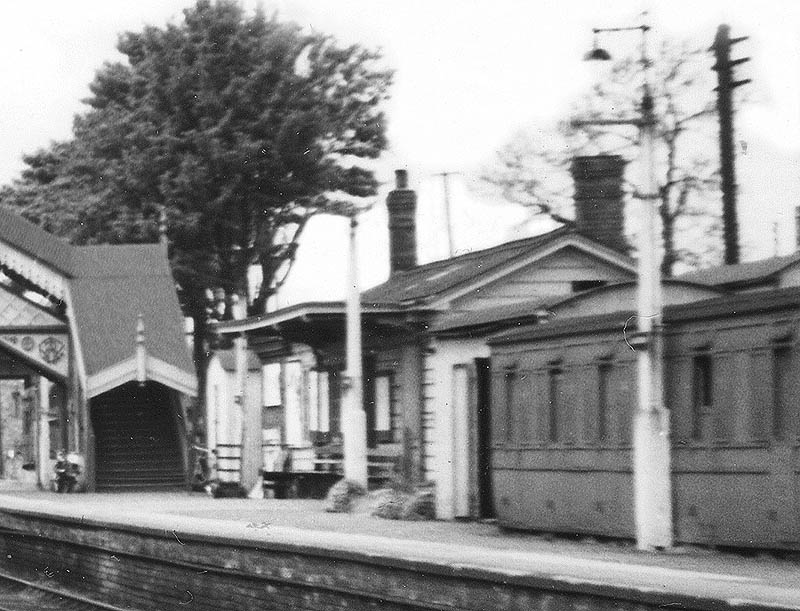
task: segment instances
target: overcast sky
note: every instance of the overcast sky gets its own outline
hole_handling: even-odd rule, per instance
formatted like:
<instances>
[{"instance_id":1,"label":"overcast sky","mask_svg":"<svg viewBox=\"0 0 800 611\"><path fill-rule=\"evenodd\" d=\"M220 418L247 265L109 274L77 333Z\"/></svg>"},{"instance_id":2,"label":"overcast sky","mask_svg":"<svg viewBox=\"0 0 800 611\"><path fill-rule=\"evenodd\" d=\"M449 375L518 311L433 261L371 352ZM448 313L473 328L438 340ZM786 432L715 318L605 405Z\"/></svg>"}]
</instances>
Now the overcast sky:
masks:
<instances>
[{"instance_id":1,"label":"overcast sky","mask_svg":"<svg viewBox=\"0 0 800 611\"><path fill-rule=\"evenodd\" d=\"M441 179L434 175L444 170L459 172L452 184L456 250L474 249L504 240L525 215L514 207L486 200L476 193L477 170L490 162L496 150L519 128L553 125L589 79L582 56L591 45L591 27L637 25L644 5L641 1L475 1L282 0L260 2L265 9L318 31L334 34L342 41L382 47L388 65L396 70L396 81L388 110L391 149L385 156L381 180L390 183L393 167L407 167L420 194L421 259L428 260L445 256ZM689 37L704 45L710 44L719 23L730 23L734 36L748 35L751 39L735 47L735 55L749 55L753 60L737 69L742 76L754 79L748 91L751 102L737 114L737 139L743 142L738 159L742 240L749 258L774 254L777 222L778 252L787 253L794 245L794 206L800 203L800 3L793 0L672 1L648 3L655 35ZM105 61L120 59L114 48L119 32L178 20L190 0L43 0L6 3L0 30L0 70L4 84L0 92L0 184L10 181L21 169L20 155L70 135L71 123L96 69ZM338 296L342 294L345 228L342 223L319 220L306 235L287 300ZM378 205L364 220L361 244L364 255L363 284L374 284L387 274L385 210ZM603 41L612 50L633 51L623 34Z\"/></svg>"}]
</instances>

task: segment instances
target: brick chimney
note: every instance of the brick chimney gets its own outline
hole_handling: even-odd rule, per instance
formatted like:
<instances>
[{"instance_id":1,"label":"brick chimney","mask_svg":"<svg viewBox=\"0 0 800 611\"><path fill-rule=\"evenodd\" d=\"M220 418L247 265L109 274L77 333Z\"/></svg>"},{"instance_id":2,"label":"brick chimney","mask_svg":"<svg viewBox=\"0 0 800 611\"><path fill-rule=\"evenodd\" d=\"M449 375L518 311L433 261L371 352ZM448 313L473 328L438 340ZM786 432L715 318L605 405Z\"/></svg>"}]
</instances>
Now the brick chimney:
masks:
<instances>
[{"instance_id":1,"label":"brick chimney","mask_svg":"<svg viewBox=\"0 0 800 611\"><path fill-rule=\"evenodd\" d=\"M390 252L390 273L409 270L417 266L416 219L416 192L408 188L408 178L407 171L402 169L395 172L396 180L396 188L389 193L387 199Z\"/></svg>"},{"instance_id":2,"label":"brick chimney","mask_svg":"<svg viewBox=\"0 0 800 611\"><path fill-rule=\"evenodd\" d=\"M575 224L578 232L616 250L627 252L629 248L624 232L624 200L623 181L626 162L620 155L575 156L571 165L571 172L575 186Z\"/></svg>"}]
</instances>

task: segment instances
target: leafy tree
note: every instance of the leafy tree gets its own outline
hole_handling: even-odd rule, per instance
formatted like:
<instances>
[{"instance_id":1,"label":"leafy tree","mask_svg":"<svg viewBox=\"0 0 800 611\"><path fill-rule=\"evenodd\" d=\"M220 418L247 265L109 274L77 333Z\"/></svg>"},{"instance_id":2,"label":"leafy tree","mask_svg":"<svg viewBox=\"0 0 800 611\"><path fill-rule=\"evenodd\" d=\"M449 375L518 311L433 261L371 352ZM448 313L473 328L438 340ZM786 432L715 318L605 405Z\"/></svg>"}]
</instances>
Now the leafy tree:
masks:
<instances>
[{"instance_id":1,"label":"leafy tree","mask_svg":"<svg viewBox=\"0 0 800 611\"><path fill-rule=\"evenodd\" d=\"M246 295L248 267L260 264L264 277L253 308L260 311L287 276L303 231L312 215L377 192L377 182L364 161L378 157L387 145L381 104L387 97L392 74L380 65L380 53L357 46L340 46L329 36L301 31L297 25L266 17L260 10L250 16L234 0L200 0L185 12L181 23L121 34L117 47L128 61L103 65L90 85L87 111L75 118L72 139L24 157L26 167L20 178L0 191L0 203L18 208L24 216L75 243L149 242L158 239L160 218L165 213L173 269L186 313L194 318L197 340L205 333L208 289L223 289L226 294ZM202 363L202 341L195 342L197 359Z\"/></svg>"},{"instance_id":2,"label":"leafy tree","mask_svg":"<svg viewBox=\"0 0 800 611\"><path fill-rule=\"evenodd\" d=\"M655 102L656 126L656 153L658 165L658 208L663 249L662 274L670 276L677 261L696 262L698 256L707 257L710 253L677 244L678 236L687 237L686 244L698 243L694 238L699 223L706 232L719 232L718 212L709 202L717 200L718 180L715 112L710 55L705 50L693 49L688 42L665 41L654 56L651 90ZM638 158L638 131L632 126L587 125L591 119L629 119L638 116L642 95L642 69L640 61L629 57L614 62L608 77L597 83L572 109L568 118L554 131L520 132L498 152L495 165L484 171L483 180L501 190L506 198L527 206L533 214L549 217L561 223L571 223L572 183L567 170L571 159L579 154L618 153L631 160Z\"/></svg>"}]
</instances>

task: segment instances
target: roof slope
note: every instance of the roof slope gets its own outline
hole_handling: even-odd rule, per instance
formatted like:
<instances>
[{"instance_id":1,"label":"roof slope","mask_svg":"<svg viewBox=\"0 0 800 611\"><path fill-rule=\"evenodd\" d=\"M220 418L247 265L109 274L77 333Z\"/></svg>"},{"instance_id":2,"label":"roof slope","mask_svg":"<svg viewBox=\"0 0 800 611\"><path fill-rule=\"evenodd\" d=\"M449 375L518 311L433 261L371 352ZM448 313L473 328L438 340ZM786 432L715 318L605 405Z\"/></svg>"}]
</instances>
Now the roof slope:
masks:
<instances>
[{"instance_id":1,"label":"roof slope","mask_svg":"<svg viewBox=\"0 0 800 611\"><path fill-rule=\"evenodd\" d=\"M72 255L73 247L67 242L33 224L10 210L0 206L0 240L16 248L31 257L40 261L67 276L72 276Z\"/></svg>"},{"instance_id":2,"label":"roof slope","mask_svg":"<svg viewBox=\"0 0 800 611\"><path fill-rule=\"evenodd\" d=\"M490 277L515 264L525 264L530 256L547 252L546 247L559 247L559 240L571 240L563 244L592 249L633 273L634 261L626 254L598 243L570 227L563 227L547 233L502 244L497 246L418 266L410 270L393 273L386 282L361 292L362 314L415 312L432 314L435 306L434 300L452 291L466 287L486 276ZM344 302L313 302L293 305L262 315L258 315L239 321L224 321L216 325L217 332L236 333L262 328L289 320L317 314L344 314ZM481 311L448 313L438 320L432 328L433 332L444 332L462 328L471 328L492 325L502 320L520 320L534 316L530 302L523 304L492 307ZM542 304L552 303L553 299L547 298Z\"/></svg>"},{"instance_id":3,"label":"roof slope","mask_svg":"<svg viewBox=\"0 0 800 611\"><path fill-rule=\"evenodd\" d=\"M697 321L730 316L738 316L800 308L800 287L789 287L767 290L723 295L688 303L682 303L665 306L663 317L665 322ZM489 337L489 344L500 344L522 342L563 335L576 335L606 331L616 327L625 333L634 333L637 329L637 317L633 310L622 310L614 312L570 318L556 319L545 324L529 325L522 328L506 329Z\"/></svg>"},{"instance_id":4,"label":"roof slope","mask_svg":"<svg viewBox=\"0 0 800 611\"><path fill-rule=\"evenodd\" d=\"M749 284L768 279L794 263L800 261L800 253L794 253L790 255L770 258L756 261L737 264L716 266L690 272L677 276L681 280L714 286L745 284Z\"/></svg>"},{"instance_id":5,"label":"roof slope","mask_svg":"<svg viewBox=\"0 0 800 611\"><path fill-rule=\"evenodd\" d=\"M75 248L76 278L71 282L74 313L79 331L87 374L91 375L131 357L135 352L136 322L140 313L144 322L145 346L148 354L190 372L195 372L182 333L183 321L173 281L163 247L158 244L116 246L84 246Z\"/></svg>"},{"instance_id":6,"label":"roof slope","mask_svg":"<svg viewBox=\"0 0 800 611\"><path fill-rule=\"evenodd\" d=\"M528 254L533 250L572 232L567 228L560 228L548 233L505 243L501 245L422 265L408 271L396 272L385 282L362 293L362 302L398 303L423 300L436 296L473 279L480 275L496 269L518 257Z\"/></svg>"}]
</instances>

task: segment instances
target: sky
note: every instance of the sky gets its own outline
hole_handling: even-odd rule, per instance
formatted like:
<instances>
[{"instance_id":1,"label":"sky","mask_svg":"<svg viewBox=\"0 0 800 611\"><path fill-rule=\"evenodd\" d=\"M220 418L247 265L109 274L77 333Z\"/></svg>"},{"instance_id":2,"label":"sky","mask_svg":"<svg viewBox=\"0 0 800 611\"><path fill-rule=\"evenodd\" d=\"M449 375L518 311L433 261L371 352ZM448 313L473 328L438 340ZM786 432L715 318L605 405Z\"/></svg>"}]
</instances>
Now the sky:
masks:
<instances>
[{"instance_id":1,"label":"sky","mask_svg":"<svg viewBox=\"0 0 800 611\"><path fill-rule=\"evenodd\" d=\"M795 249L794 207L800 203L800 3L790 0L733 0L673 1L517 0L263 0L260 6L304 27L336 36L340 41L381 48L396 77L387 109L390 147L378 166L382 189L371 211L363 215L359 235L362 287L384 280L388 272L385 195L392 185L394 168L408 168L411 185L419 194L419 250L422 263L447 256L441 171L449 171L455 253L486 247L516 236L527 213L487 193L478 176L490 165L498 149L520 129L551 128L593 77L582 57L592 44L591 28L638 25L646 8L655 37L686 37L709 46L719 23L730 23L733 35L750 39L734 47L734 55L752 57L736 73L754 81L746 87L749 101L736 115L741 236L746 259L785 254ZM36 0L6 4L0 30L0 70L4 85L0 91L0 184L10 182L22 168L21 155L70 135L73 116L83 110L80 100L88 95L88 84L103 62L121 59L115 48L118 33L178 21L191 0ZM345 288L346 228L343 220L320 217L309 226L281 303L343 296ZM614 34L601 41L612 52L635 53L630 35ZM244 7L254 8L258 3L244 0Z\"/></svg>"}]
</instances>

